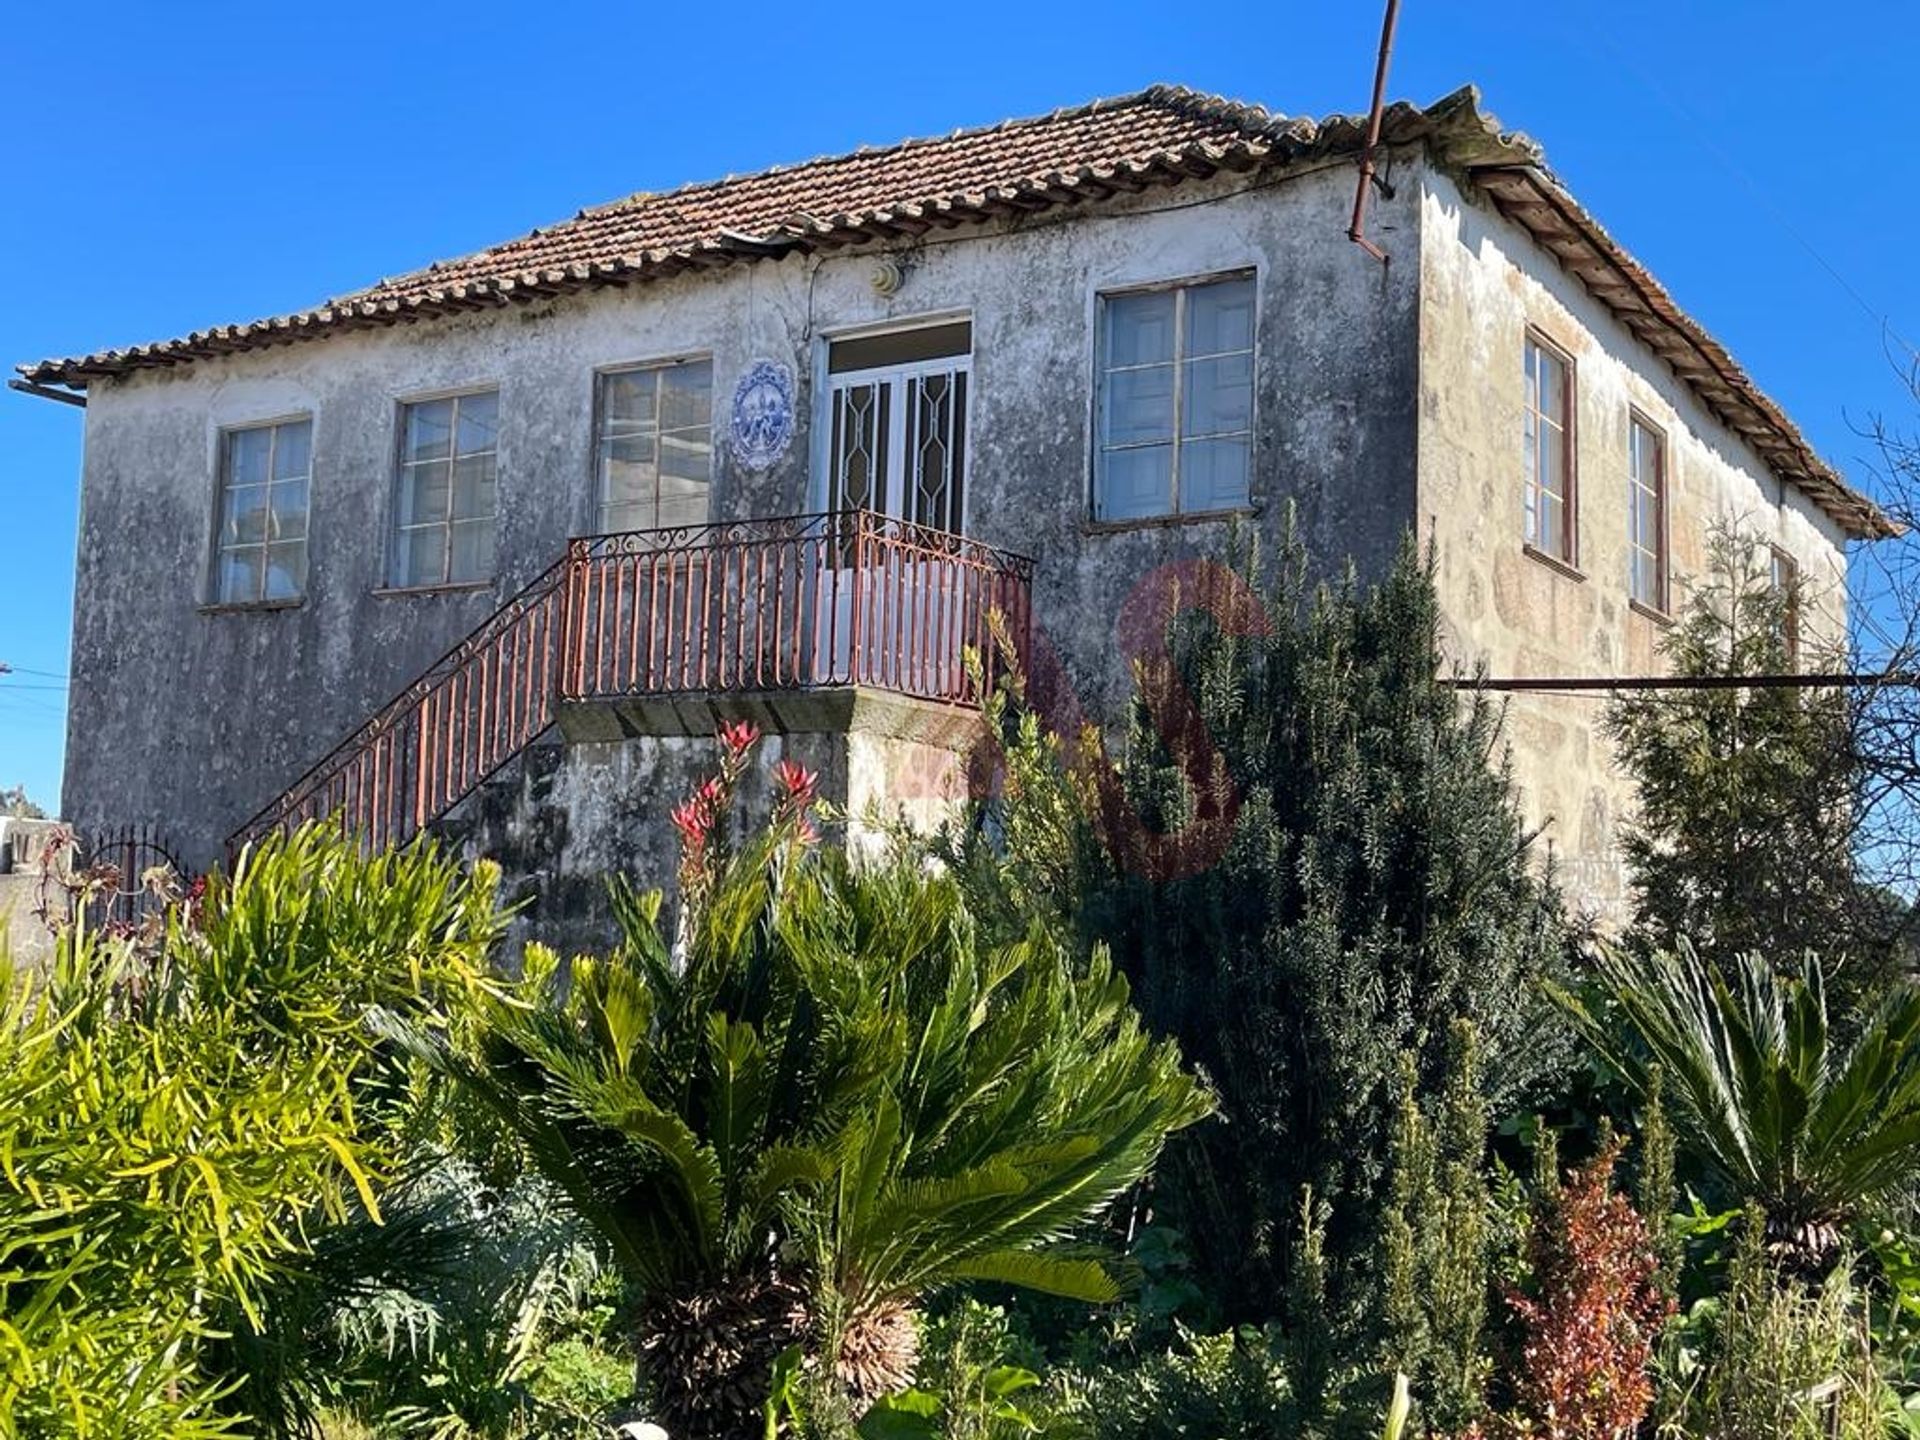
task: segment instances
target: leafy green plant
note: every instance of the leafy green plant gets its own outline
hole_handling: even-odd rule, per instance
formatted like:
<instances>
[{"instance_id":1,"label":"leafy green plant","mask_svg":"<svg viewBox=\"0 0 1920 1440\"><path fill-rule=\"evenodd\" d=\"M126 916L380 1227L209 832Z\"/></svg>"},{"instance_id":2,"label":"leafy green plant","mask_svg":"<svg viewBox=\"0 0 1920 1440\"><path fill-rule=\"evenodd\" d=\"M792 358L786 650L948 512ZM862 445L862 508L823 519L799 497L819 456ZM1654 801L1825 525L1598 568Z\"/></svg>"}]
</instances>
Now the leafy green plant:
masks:
<instances>
[{"instance_id":1,"label":"leafy green plant","mask_svg":"<svg viewBox=\"0 0 1920 1440\"><path fill-rule=\"evenodd\" d=\"M929 1324L920 1381L913 1388L880 1398L860 1422L862 1440L1017 1440L1044 1431L1044 1422L1034 1407L1040 1399L1041 1376L1035 1371L1010 1360L1012 1344L1006 1312L965 1299Z\"/></svg>"},{"instance_id":2,"label":"leafy green plant","mask_svg":"<svg viewBox=\"0 0 1920 1440\"><path fill-rule=\"evenodd\" d=\"M1452 1025L1448 1063L1434 1121L1420 1107L1411 1057L1402 1063L1390 1150L1391 1196L1381 1240L1385 1274L1383 1317L1388 1362L1419 1381L1434 1423L1450 1433L1467 1425L1480 1413L1489 1366L1483 1339L1491 1282L1490 1211L1493 1203L1486 1171L1490 1125L1483 1093L1478 1033L1464 1019Z\"/></svg>"},{"instance_id":3,"label":"leafy green plant","mask_svg":"<svg viewBox=\"0 0 1920 1440\"><path fill-rule=\"evenodd\" d=\"M396 1028L498 1112L640 1290L637 1340L661 1422L693 1440L758 1428L776 1359L797 1343L815 1358L809 1403L847 1413L908 1382L919 1345L915 1308L922 1295L965 1280L997 1281L1100 1302L1120 1289L1101 1259L1056 1245L1149 1168L1167 1134L1207 1114L1207 1094L1180 1070L1174 1047L1145 1037L1104 957L1079 966L1042 933L999 945L983 941L952 880L905 861L864 868L810 846L812 776L787 765L775 823L730 855L713 845L753 736L731 732L722 774L675 815L686 838L684 919L671 939L661 925L661 897L617 893L626 942L610 956L575 959L565 973L552 953L529 947L523 977L497 994L474 991L470 1050Z\"/></svg>"},{"instance_id":4,"label":"leafy green plant","mask_svg":"<svg viewBox=\"0 0 1920 1440\"><path fill-rule=\"evenodd\" d=\"M328 1296L328 1306L304 1331L336 1405L364 1420L397 1427L409 1435L485 1440L594 1433L598 1417L633 1393L633 1359L612 1356L594 1342L613 1308L594 1301L602 1276L601 1254L570 1211L536 1174L523 1177L501 1193L488 1188L469 1164L437 1155L388 1198L385 1232L399 1227L407 1237L394 1247L403 1264L375 1266L345 1261L338 1268L358 1281ZM367 1241L351 1226L348 1243Z\"/></svg>"},{"instance_id":5,"label":"leafy green plant","mask_svg":"<svg viewBox=\"0 0 1920 1440\"><path fill-rule=\"evenodd\" d=\"M1838 1019L1865 1012L1896 973L1913 924L1912 912L1864 884L1860 859L1882 824L1866 792L1875 758L1864 752L1847 691L1721 685L1674 691L1621 693L1609 707L1604 724L1621 769L1634 780L1637 803L1624 829L1622 846L1634 893L1633 944L1642 949L1672 950L1684 939L1737 984L1738 957L1751 952L1784 961L1790 975L1807 948L1824 951ZM1850 669L1837 635L1829 645L1809 631L1791 641L1795 616L1813 610L1802 581L1777 584L1764 542L1742 525L1715 529L1680 616L1662 641L1663 661L1675 676L1715 680L1795 670ZM1881 759L1904 771L1911 752Z\"/></svg>"},{"instance_id":6,"label":"leafy green plant","mask_svg":"<svg viewBox=\"0 0 1920 1440\"><path fill-rule=\"evenodd\" d=\"M1837 1041L1830 1030L1823 970L1817 955L1804 956L1795 975L1782 977L1760 956L1743 956L1724 973L1683 944L1675 953L1600 952L1589 993L1558 992L1566 1012L1591 1045L1642 1095L1650 1093L1657 1068L1679 1140L1736 1201L1757 1203L1765 1213L1769 1241L1797 1273L1823 1275L1839 1258L1842 1226L1920 1171L1920 990L1909 986L1893 993L1850 1042Z\"/></svg>"},{"instance_id":7,"label":"leafy green plant","mask_svg":"<svg viewBox=\"0 0 1920 1440\"><path fill-rule=\"evenodd\" d=\"M1283 1346L1277 1331L1252 1328L1203 1336L1181 1328L1168 1348L1140 1357L1119 1356L1084 1370L1058 1372L1049 1382L1046 1404L1048 1440L1175 1440L1202 1435L1212 1440L1263 1440L1299 1430L1286 1378Z\"/></svg>"},{"instance_id":8,"label":"leafy green plant","mask_svg":"<svg viewBox=\"0 0 1920 1440\"><path fill-rule=\"evenodd\" d=\"M1705 1309L1710 1359L1690 1398L1690 1422L1713 1434L1766 1436L1780 1440L1866 1440L1886 1434L1890 1406L1871 1354L1863 1301L1845 1265L1836 1266L1824 1280L1810 1286L1776 1274L1766 1255L1764 1217L1755 1209L1743 1225L1726 1293Z\"/></svg>"},{"instance_id":9,"label":"leafy green plant","mask_svg":"<svg viewBox=\"0 0 1920 1440\"><path fill-rule=\"evenodd\" d=\"M488 869L467 876L426 847L370 859L331 835L312 829L263 846L152 930L108 938L79 924L63 933L49 973L17 975L0 955L0 1289L0 1434L197 1435L232 1433L271 1391L238 1392L248 1375L223 1363L229 1335L266 1333L283 1279L308 1258L311 1238L359 1209L378 1215L377 1189L393 1161L392 1132L372 1115L390 1086L363 1017L371 1004L410 1005L421 992L468 984L498 933Z\"/></svg>"}]
</instances>

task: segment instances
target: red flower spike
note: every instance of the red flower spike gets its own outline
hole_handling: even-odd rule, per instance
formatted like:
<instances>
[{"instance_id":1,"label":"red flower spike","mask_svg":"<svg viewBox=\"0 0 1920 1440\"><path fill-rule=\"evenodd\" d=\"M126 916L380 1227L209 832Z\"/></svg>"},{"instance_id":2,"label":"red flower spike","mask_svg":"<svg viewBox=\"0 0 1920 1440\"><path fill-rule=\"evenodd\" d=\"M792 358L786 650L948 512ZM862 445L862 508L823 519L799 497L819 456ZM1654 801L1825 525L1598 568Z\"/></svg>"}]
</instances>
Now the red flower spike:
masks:
<instances>
[{"instance_id":1,"label":"red flower spike","mask_svg":"<svg viewBox=\"0 0 1920 1440\"><path fill-rule=\"evenodd\" d=\"M705 842L712 823L710 811L696 799L689 799L670 811L670 818L688 845L697 848Z\"/></svg>"},{"instance_id":2,"label":"red flower spike","mask_svg":"<svg viewBox=\"0 0 1920 1440\"><path fill-rule=\"evenodd\" d=\"M789 800L803 808L815 799L818 774L790 760L782 760L777 769L777 777Z\"/></svg>"},{"instance_id":3,"label":"red flower spike","mask_svg":"<svg viewBox=\"0 0 1920 1440\"><path fill-rule=\"evenodd\" d=\"M719 744L729 757L738 758L745 755L761 738L761 730L750 721L737 721L722 726L718 734Z\"/></svg>"}]
</instances>

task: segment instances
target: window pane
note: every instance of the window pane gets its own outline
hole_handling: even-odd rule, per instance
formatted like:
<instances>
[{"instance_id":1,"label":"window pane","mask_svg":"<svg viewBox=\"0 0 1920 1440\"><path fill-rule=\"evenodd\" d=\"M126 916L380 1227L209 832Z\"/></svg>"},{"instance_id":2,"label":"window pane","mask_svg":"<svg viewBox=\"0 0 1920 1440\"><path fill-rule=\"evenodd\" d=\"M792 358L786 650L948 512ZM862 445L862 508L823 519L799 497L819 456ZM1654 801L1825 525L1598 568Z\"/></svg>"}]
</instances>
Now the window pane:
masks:
<instances>
[{"instance_id":1,"label":"window pane","mask_svg":"<svg viewBox=\"0 0 1920 1440\"><path fill-rule=\"evenodd\" d=\"M224 603L246 603L258 600L262 593L261 571L265 550L256 546L244 550L223 552L219 559L219 600Z\"/></svg>"},{"instance_id":2,"label":"window pane","mask_svg":"<svg viewBox=\"0 0 1920 1440\"><path fill-rule=\"evenodd\" d=\"M708 519L708 496L707 486L663 476L659 501L658 524L663 527L704 525Z\"/></svg>"},{"instance_id":3,"label":"window pane","mask_svg":"<svg viewBox=\"0 0 1920 1440\"><path fill-rule=\"evenodd\" d=\"M670 367L661 373L661 426L670 430L707 429L711 423L711 365L707 362Z\"/></svg>"},{"instance_id":4,"label":"window pane","mask_svg":"<svg viewBox=\"0 0 1920 1440\"><path fill-rule=\"evenodd\" d=\"M451 514L454 519L491 518L494 512L495 496L495 456L490 453L459 459L454 464Z\"/></svg>"},{"instance_id":5,"label":"window pane","mask_svg":"<svg viewBox=\"0 0 1920 1440\"><path fill-rule=\"evenodd\" d=\"M1186 354L1188 358L1253 349L1255 284L1251 277L1196 286L1188 290Z\"/></svg>"},{"instance_id":6,"label":"window pane","mask_svg":"<svg viewBox=\"0 0 1920 1440\"><path fill-rule=\"evenodd\" d=\"M1249 497L1249 445L1246 439L1219 439L1183 443L1180 449L1180 502L1182 511L1200 511L1235 508L1246 505Z\"/></svg>"},{"instance_id":7,"label":"window pane","mask_svg":"<svg viewBox=\"0 0 1920 1440\"><path fill-rule=\"evenodd\" d=\"M400 514L401 523L409 526L443 521L447 518L450 498L450 471L447 464L430 462L425 464L408 466L403 475Z\"/></svg>"},{"instance_id":8,"label":"window pane","mask_svg":"<svg viewBox=\"0 0 1920 1440\"><path fill-rule=\"evenodd\" d=\"M270 426L230 432L228 436L228 482L234 485L251 485L264 483L269 477L269 454L272 444Z\"/></svg>"},{"instance_id":9,"label":"window pane","mask_svg":"<svg viewBox=\"0 0 1920 1440\"><path fill-rule=\"evenodd\" d=\"M275 480L302 479L308 476L310 468L310 448L311 422L301 421L278 426L275 431L272 474Z\"/></svg>"},{"instance_id":10,"label":"window pane","mask_svg":"<svg viewBox=\"0 0 1920 1440\"><path fill-rule=\"evenodd\" d=\"M267 548L264 598L272 600L297 598L304 590L306 578L306 546L303 540L290 543L273 545Z\"/></svg>"},{"instance_id":11,"label":"window pane","mask_svg":"<svg viewBox=\"0 0 1920 1440\"><path fill-rule=\"evenodd\" d=\"M411 462L447 458L451 450L453 418L453 403L450 399L407 405L403 459Z\"/></svg>"},{"instance_id":12,"label":"window pane","mask_svg":"<svg viewBox=\"0 0 1920 1440\"><path fill-rule=\"evenodd\" d=\"M1169 365L1114 372L1107 379L1103 440L1108 446L1169 439L1173 432L1173 367Z\"/></svg>"},{"instance_id":13,"label":"window pane","mask_svg":"<svg viewBox=\"0 0 1920 1440\"><path fill-rule=\"evenodd\" d=\"M305 481L275 483L270 492L270 506L272 513L272 531L275 538L284 540L304 537L307 530L308 485Z\"/></svg>"},{"instance_id":14,"label":"window pane","mask_svg":"<svg viewBox=\"0 0 1920 1440\"><path fill-rule=\"evenodd\" d=\"M922 361L969 355L971 348L971 322L961 321L837 340L831 343L828 360L829 374L837 374L911 364Z\"/></svg>"},{"instance_id":15,"label":"window pane","mask_svg":"<svg viewBox=\"0 0 1920 1440\"><path fill-rule=\"evenodd\" d=\"M1567 368L1560 358L1543 349L1541 353L1541 410L1555 425L1564 426L1567 414Z\"/></svg>"},{"instance_id":16,"label":"window pane","mask_svg":"<svg viewBox=\"0 0 1920 1440\"><path fill-rule=\"evenodd\" d=\"M231 488L227 496L227 520L223 530L223 543L232 544L262 542L267 536L268 490L265 484Z\"/></svg>"},{"instance_id":17,"label":"window pane","mask_svg":"<svg viewBox=\"0 0 1920 1440\"><path fill-rule=\"evenodd\" d=\"M711 448L704 433L694 438L683 434L669 434L662 439L659 446L660 470L663 477L671 476L682 480L706 483L711 472Z\"/></svg>"},{"instance_id":18,"label":"window pane","mask_svg":"<svg viewBox=\"0 0 1920 1440\"><path fill-rule=\"evenodd\" d=\"M1551 427L1545 427L1542 435L1539 456L1541 486L1546 493L1557 501L1566 498L1566 449L1563 435Z\"/></svg>"},{"instance_id":19,"label":"window pane","mask_svg":"<svg viewBox=\"0 0 1920 1440\"><path fill-rule=\"evenodd\" d=\"M1171 478L1172 448L1169 444L1128 450L1105 452L1102 459L1100 519L1122 520L1168 514L1171 509Z\"/></svg>"},{"instance_id":20,"label":"window pane","mask_svg":"<svg viewBox=\"0 0 1920 1440\"><path fill-rule=\"evenodd\" d=\"M603 414L611 429L643 424L651 429L655 419L657 372L652 370L610 373L604 377Z\"/></svg>"},{"instance_id":21,"label":"window pane","mask_svg":"<svg viewBox=\"0 0 1920 1440\"><path fill-rule=\"evenodd\" d=\"M403 586L439 585L445 578L446 531L441 526L405 530L400 537L400 560L401 572L396 581Z\"/></svg>"},{"instance_id":22,"label":"window pane","mask_svg":"<svg viewBox=\"0 0 1920 1440\"><path fill-rule=\"evenodd\" d=\"M653 516L648 508L638 503L629 501L615 501L603 506L601 522L603 533L612 534L654 528Z\"/></svg>"},{"instance_id":23,"label":"window pane","mask_svg":"<svg viewBox=\"0 0 1920 1440\"><path fill-rule=\"evenodd\" d=\"M1175 295L1171 290L1110 297L1106 303L1107 368L1169 362L1174 358Z\"/></svg>"},{"instance_id":24,"label":"window pane","mask_svg":"<svg viewBox=\"0 0 1920 1440\"><path fill-rule=\"evenodd\" d=\"M496 449L497 411L497 395L492 391L458 397L457 403L457 453L464 456Z\"/></svg>"},{"instance_id":25,"label":"window pane","mask_svg":"<svg viewBox=\"0 0 1920 1440\"><path fill-rule=\"evenodd\" d=\"M1183 389L1184 414L1181 428L1183 436L1241 432L1250 429L1252 416L1253 370L1251 353L1229 357L1191 362L1186 367Z\"/></svg>"},{"instance_id":26,"label":"window pane","mask_svg":"<svg viewBox=\"0 0 1920 1440\"><path fill-rule=\"evenodd\" d=\"M1537 535L1534 543L1541 549L1557 557L1562 554L1561 506L1558 497L1543 489L1536 497L1536 523Z\"/></svg>"},{"instance_id":27,"label":"window pane","mask_svg":"<svg viewBox=\"0 0 1920 1440\"><path fill-rule=\"evenodd\" d=\"M469 582L488 578L492 572L494 527L491 518L483 520L455 522L451 527L451 556L449 582Z\"/></svg>"}]
</instances>

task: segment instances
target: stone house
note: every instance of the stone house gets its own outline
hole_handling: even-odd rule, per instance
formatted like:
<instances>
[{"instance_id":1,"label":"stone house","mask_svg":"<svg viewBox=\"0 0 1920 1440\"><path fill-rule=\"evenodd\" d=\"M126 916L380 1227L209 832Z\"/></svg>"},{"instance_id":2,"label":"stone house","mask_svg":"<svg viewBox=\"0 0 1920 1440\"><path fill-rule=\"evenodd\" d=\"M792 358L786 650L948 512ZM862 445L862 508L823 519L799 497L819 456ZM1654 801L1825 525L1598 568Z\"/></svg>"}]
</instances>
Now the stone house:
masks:
<instances>
[{"instance_id":1,"label":"stone house","mask_svg":"<svg viewBox=\"0 0 1920 1440\"><path fill-rule=\"evenodd\" d=\"M709 763L716 722L750 715L845 803L931 818L965 793L978 722L961 647L986 641L991 610L1059 658L1087 713L1113 717L1129 682L1115 617L1166 569L1222 555L1234 525L1274 534L1291 506L1315 556L1376 571L1410 529L1437 544L1444 609L1458 659L1505 676L1644 673L1710 523L1738 518L1831 601L1807 622L1837 627L1846 542L1889 532L1730 357L1577 203L1527 138L1501 131L1472 91L1385 112L1371 256L1344 235L1365 121L1293 119L1179 88L1160 87L1052 114L619 200L509 242L290 315L24 367L16 387L86 405L66 809L78 824L163 819L190 862L213 862L232 838L336 809L381 840L432 825L504 857L553 919L590 915L606 869L663 875L672 849L664 810ZM1584 904L1604 912L1621 898L1613 839L1627 796L1593 730L1593 701L1523 695L1511 712L1517 778Z\"/></svg>"}]
</instances>

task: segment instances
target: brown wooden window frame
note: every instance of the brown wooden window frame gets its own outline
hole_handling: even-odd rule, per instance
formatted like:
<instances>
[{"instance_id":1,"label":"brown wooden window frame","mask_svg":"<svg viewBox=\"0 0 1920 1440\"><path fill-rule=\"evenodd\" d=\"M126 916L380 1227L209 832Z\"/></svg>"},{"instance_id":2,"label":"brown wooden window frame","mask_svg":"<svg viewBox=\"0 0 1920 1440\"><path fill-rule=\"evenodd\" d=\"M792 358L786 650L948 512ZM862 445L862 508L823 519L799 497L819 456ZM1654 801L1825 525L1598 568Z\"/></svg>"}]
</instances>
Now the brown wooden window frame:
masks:
<instances>
[{"instance_id":1,"label":"brown wooden window frame","mask_svg":"<svg viewBox=\"0 0 1920 1440\"><path fill-rule=\"evenodd\" d=\"M1561 366L1565 376L1564 412L1556 418L1537 408L1530 398L1523 396L1523 421L1548 420L1560 429L1565 494L1560 497L1563 519L1558 547L1540 542L1535 496L1545 492L1540 483L1540 447L1536 441L1531 470L1524 476L1523 521L1526 548L1533 553L1577 571L1580 561L1579 534L1579 480L1577 458L1578 371L1572 354L1535 327L1528 327L1523 348L1523 383L1531 385L1533 363L1536 352Z\"/></svg>"},{"instance_id":2,"label":"brown wooden window frame","mask_svg":"<svg viewBox=\"0 0 1920 1440\"><path fill-rule=\"evenodd\" d=\"M1670 449L1667 431L1636 407L1630 407L1628 437L1628 591L1631 601L1662 616L1670 614L1670 548L1671 472ZM1636 469L1639 456L1637 437L1642 434L1652 437L1658 470L1653 485L1646 485ZM1645 545L1637 530L1641 492L1652 495L1654 530L1652 547ZM1653 559L1654 592L1651 596L1639 593L1637 556L1644 551Z\"/></svg>"}]
</instances>

